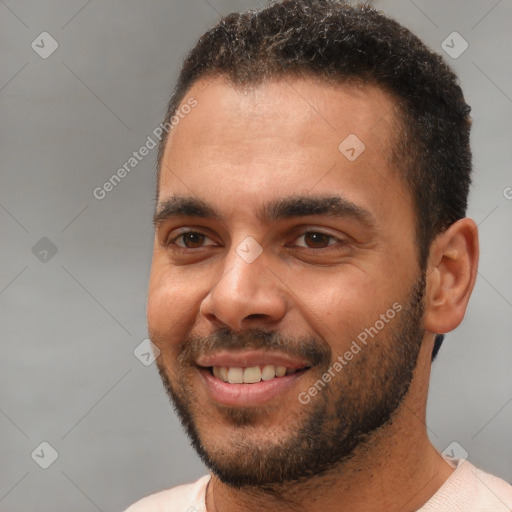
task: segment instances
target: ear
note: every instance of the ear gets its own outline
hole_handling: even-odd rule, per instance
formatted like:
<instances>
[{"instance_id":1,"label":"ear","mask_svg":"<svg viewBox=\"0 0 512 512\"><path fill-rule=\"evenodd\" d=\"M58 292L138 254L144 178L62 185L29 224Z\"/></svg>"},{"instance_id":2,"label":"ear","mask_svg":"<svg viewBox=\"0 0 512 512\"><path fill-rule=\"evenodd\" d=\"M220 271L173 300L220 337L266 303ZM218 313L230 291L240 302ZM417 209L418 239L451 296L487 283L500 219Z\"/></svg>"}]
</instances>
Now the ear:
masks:
<instances>
[{"instance_id":1,"label":"ear","mask_svg":"<svg viewBox=\"0 0 512 512\"><path fill-rule=\"evenodd\" d=\"M426 299L425 303L424 326L426 330L435 333L446 333L456 328L463 319L470 296L474 287L477 273L479 252L477 226L472 219L464 218L455 222L446 230L438 235L431 244L427 266Z\"/></svg>"}]
</instances>

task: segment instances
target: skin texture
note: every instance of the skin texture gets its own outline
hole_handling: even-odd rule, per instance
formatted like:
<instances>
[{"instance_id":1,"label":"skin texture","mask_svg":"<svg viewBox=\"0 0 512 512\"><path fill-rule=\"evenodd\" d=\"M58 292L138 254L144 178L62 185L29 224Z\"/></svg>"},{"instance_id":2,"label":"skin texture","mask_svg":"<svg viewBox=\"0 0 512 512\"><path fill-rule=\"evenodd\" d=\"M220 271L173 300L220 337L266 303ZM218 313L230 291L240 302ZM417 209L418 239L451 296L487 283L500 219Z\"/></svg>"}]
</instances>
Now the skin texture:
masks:
<instances>
[{"instance_id":1,"label":"skin texture","mask_svg":"<svg viewBox=\"0 0 512 512\"><path fill-rule=\"evenodd\" d=\"M375 404L379 393L392 398L397 388L386 390L385 381L374 376L395 374L406 359L415 367L414 373L400 375L405 394L388 422L352 447L349 456L317 475L264 488L228 485L214 474L206 495L208 511L253 510L334 510L343 502L349 511L416 510L435 493L452 471L427 439L425 415L434 333L448 332L461 323L475 280L478 255L477 228L471 219L460 219L432 242L428 263L423 312L416 327L407 313L412 291L421 279L415 236L415 218L411 196L388 163L394 135L394 100L375 86L329 85L315 80L288 78L242 90L218 78L202 79L194 85L182 102L194 98L198 104L172 131L164 154L156 213L170 196L191 196L208 204L219 218L184 215L174 216L157 215L154 251L148 298L148 322L151 339L162 352L157 362L165 384L188 409L203 450L226 465L240 464L240 458L251 459L258 447L260 457L287 443L321 402L328 408L338 396L353 415ZM329 389L322 391L306 406L297 399L299 393L310 388L325 370L326 358L302 374L285 392L258 407L221 407L211 396L197 367L190 362L202 352L219 348L229 338L238 351L254 331L273 331L291 343L274 346L274 352L307 353L307 347L323 347L331 362L346 352L361 331L371 326L397 302L404 307L334 379ZM369 224L354 216L337 217L321 214L268 221L258 214L268 201L297 196L340 196L368 213ZM365 151L354 161L349 161L337 147L351 133L365 143ZM262 247L262 254L249 265L236 251L249 235ZM405 350L402 361L396 354L400 330L417 350ZM309 231L325 233L335 238L309 238L302 235ZM178 235L189 230L206 236L186 239ZM220 330L234 337L216 337Z\"/></svg>"}]
</instances>

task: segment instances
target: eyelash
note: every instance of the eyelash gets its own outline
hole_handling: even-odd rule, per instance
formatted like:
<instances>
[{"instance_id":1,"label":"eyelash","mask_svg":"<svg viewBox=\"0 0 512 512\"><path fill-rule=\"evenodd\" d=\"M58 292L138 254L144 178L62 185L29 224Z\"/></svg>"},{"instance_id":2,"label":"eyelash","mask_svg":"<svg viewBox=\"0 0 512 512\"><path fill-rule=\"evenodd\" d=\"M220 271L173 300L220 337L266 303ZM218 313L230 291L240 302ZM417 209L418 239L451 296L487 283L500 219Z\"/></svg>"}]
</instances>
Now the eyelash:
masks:
<instances>
[{"instance_id":1,"label":"eyelash","mask_svg":"<svg viewBox=\"0 0 512 512\"><path fill-rule=\"evenodd\" d=\"M331 234L320 231L310 230L305 231L295 238L295 241L306 236L311 234L320 235L324 237L327 237L328 241L334 240L334 243L328 243L328 245L324 247L309 247L306 245L295 245L296 247L300 247L304 249L307 249L311 251L325 251L330 249L334 245L336 245L336 242L343 243L343 240L340 239Z\"/></svg>"},{"instance_id":2,"label":"eyelash","mask_svg":"<svg viewBox=\"0 0 512 512\"><path fill-rule=\"evenodd\" d=\"M178 245L174 242L179 239L181 239L186 235L194 234L199 235L206 238L206 239L210 239L211 238L207 235L198 231L194 231L190 230L192 231L186 231L181 233L172 239L167 241L165 245L168 246L174 245L180 249L185 250L195 250L198 248L190 248L183 246ZM199 247L200 250L204 247Z\"/></svg>"},{"instance_id":3,"label":"eyelash","mask_svg":"<svg viewBox=\"0 0 512 512\"><path fill-rule=\"evenodd\" d=\"M295 247L300 247L303 249L307 249L314 252L318 251L322 252L327 250L337 243L344 245L346 241L328 233L316 230L306 230L297 236L294 240L305 237L306 235L317 234L328 237L329 240L335 240L335 243L330 243L324 247L315 247L299 246L295 245ZM207 235L198 231L189 230L181 233L172 239L168 240L165 244L166 247L174 246L177 250L190 251L201 249L207 246L203 246L196 248L191 248L179 245L175 242L181 238L183 242L183 236L192 234L199 235L211 240L211 238ZM210 244L210 246L219 246L215 244Z\"/></svg>"}]
</instances>

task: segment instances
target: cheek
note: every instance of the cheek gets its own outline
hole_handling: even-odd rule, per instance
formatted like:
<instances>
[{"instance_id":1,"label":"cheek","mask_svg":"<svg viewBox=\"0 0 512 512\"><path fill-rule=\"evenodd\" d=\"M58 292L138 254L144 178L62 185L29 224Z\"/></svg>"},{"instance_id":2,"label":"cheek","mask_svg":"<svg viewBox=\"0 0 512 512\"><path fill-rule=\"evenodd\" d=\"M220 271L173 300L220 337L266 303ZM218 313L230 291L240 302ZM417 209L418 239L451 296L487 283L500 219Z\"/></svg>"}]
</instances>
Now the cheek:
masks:
<instances>
[{"instance_id":1,"label":"cheek","mask_svg":"<svg viewBox=\"0 0 512 512\"><path fill-rule=\"evenodd\" d=\"M179 343L188 332L195 319L198 306L198 292L194 286L190 286L190 282L184 283L173 273L154 267L152 268L148 292L147 313L148 329L153 342L163 351L170 344Z\"/></svg>"},{"instance_id":2,"label":"cheek","mask_svg":"<svg viewBox=\"0 0 512 512\"><path fill-rule=\"evenodd\" d=\"M338 267L337 274L322 276L317 275L308 277L302 273L301 282L297 284L297 296L300 300L301 314L315 331L330 344L334 355L343 352L353 339L366 328L374 324L379 319L379 315L386 312L396 300L397 292L389 288L389 283L381 282L373 276L357 270L349 269L342 273Z\"/></svg>"}]
</instances>

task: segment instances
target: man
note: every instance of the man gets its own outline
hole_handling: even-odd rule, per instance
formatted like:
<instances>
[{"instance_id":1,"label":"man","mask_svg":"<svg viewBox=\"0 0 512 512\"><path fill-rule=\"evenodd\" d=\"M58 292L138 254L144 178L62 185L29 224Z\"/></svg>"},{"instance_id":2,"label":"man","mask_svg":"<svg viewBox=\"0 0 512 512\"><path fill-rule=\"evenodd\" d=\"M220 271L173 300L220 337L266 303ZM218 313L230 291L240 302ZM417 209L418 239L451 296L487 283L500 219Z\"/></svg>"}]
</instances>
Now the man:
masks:
<instances>
[{"instance_id":1,"label":"man","mask_svg":"<svg viewBox=\"0 0 512 512\"><path fill-rule=\"evenodd\" d=\"M163 126L173 126L160 145L154 252L148 299L148 321L151 340L160 351L157 361L162 380L197 452L212 473L199 481L155 494L130 507L129 511L361 511L504 511L512 508L512 486L462 460L445 460L429 441L424 423L431 361L445 334L461 323L477 274L478 245L476 224L465 216L471 169L469 108L450 68L407 30L370 7L352 7L335 1L290 0L268 5L260 11L229 15L202 37L185 62Z\"/></svg>"}]
</instances>

